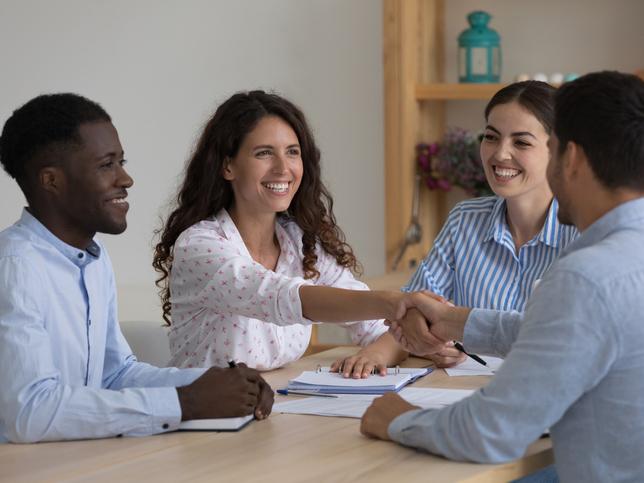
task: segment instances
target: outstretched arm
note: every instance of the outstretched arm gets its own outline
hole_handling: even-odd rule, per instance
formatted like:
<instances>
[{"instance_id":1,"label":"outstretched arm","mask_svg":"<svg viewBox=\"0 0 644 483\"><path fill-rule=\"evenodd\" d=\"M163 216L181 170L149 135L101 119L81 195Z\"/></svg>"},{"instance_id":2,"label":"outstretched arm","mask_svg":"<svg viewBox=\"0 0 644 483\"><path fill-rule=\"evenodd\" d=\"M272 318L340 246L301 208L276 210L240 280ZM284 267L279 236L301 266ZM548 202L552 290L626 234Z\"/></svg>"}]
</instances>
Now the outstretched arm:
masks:
<instances>
[{"instance_id":1,"label":"outstretched arm","mask_svg":"<svg viewBox=\"0 0 644 483\"><path fill-rule=\"evenodd\" d=\"M306 318L319 322L347 322L377 319L397 319L403 316L406 310L406 300L410 297L405 294L399 292L359 290L354 290L316 285L302 285L299 290L303 314Z\"/></svg>"}]
</instances>

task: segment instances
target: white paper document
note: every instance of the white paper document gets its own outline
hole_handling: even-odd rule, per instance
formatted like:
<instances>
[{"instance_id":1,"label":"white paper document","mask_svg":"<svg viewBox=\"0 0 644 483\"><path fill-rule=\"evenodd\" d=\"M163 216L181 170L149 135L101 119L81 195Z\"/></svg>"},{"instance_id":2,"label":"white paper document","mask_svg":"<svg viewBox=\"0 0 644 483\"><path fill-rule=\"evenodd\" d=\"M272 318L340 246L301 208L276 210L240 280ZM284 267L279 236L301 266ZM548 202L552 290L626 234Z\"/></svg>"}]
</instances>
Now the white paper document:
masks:
<instances>
[{"instance_id":1,"label":"white paper document","mask_svg":"<svg viewBox=\"0 0 644 483\"><path fill-rule=\"evenodd\" d=\"M274 412L284 413L339 417L360 418L372 402L379 395L367 394L341 394L337 398L309 397L275 404L273 408ZM474 390L464 389L412 388L404 388L398 394L412 404L425 408L443 408L472 394Z\"/></svg>"},{"instance_id":2,"label":"white paper document","mask_svg":"<svg viewBox=\"0 0 644 483\"><path fill-rule=\"evenodd\" d=\"M503 363L503 359L490 356L479 356L488 363L486 367L469 357L462 363L454 367L445 369L445 370L449 376L472 376L485 375L489 376L493 375Z\"/></svg>"},{"instance_id":3,"label":"white paper document","mask_svg":"<svg viewBox=\"0 0 644 483\"><path fill-rule=\"evenodd\" d=\"M363 379L345 378L341 374L329 372L328 368L323 368L319 371L304 371L297 377L289 381L287 389L295 391L299 390L314 391L322 393L343 394L380 394L391 391L397 391L405 385L431 372L431 368L409 368L389 369L386 377L375 374Z\"/></svg>"},{"instance_id":4,"label":"white paper document","mask_svg":"<svg viewBox=\"0 0 644 483\"><path fill-rule=\"evenodd\" d=\"M254 417L253 413L250 415L239 417L208 419L199 419L189 420L181 422L178 431L238 431L248 424Z\"/></svg>"}]
</instances>

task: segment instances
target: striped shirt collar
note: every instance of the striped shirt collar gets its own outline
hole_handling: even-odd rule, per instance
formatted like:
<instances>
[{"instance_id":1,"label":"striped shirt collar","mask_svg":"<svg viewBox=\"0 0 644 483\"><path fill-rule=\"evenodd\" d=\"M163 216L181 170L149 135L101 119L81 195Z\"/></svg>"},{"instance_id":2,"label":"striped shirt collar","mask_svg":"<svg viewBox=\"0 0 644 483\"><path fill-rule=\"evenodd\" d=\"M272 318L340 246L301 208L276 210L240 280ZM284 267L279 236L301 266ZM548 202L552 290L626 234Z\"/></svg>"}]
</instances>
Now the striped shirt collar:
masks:
<instances>
[{"instance_id":1,"label":"striped shirt collar","mask_svg":"<svg viewBox=\"0 0 644 483\"><path fill-rule=\"evenodd\" d=\"M492 240L500 244L505 244L509 243L513 246L512 236L506 221L506 200L499 196L490 214L486 234L483 240L485 242ZM543 226L538 235L525 245L532 245L540 242L552 247L559 247L561 240L559 233L561 225L557 219L558 203L555 198L551 203Z\"/></svg>"}]
</instances>

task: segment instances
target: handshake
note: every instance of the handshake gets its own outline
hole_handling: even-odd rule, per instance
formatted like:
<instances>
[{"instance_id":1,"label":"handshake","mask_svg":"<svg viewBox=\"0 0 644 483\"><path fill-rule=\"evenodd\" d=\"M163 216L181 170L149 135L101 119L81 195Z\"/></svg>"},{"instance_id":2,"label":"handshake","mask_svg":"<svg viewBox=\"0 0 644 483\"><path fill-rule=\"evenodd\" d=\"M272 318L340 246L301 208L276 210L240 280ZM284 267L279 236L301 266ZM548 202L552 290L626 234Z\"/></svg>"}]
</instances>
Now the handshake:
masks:
<instances>
[{"instance_id":1,"label":"handshake","mask_svg":"<svg viewBox=\"0 0 644 483\"><path fill-rule=\"evenodd\" d=\"M384 323L389 327L389 331L396 341L407 351L414 355L431 359L439 367L450 367L463 361L466 355L454 347L454 341L462 340L464 328L471 309L463 307L457 307L444 298L429 291L408 293L399 293L394 296L392 318L388 318Z\"/></svg>"}]
</instances>

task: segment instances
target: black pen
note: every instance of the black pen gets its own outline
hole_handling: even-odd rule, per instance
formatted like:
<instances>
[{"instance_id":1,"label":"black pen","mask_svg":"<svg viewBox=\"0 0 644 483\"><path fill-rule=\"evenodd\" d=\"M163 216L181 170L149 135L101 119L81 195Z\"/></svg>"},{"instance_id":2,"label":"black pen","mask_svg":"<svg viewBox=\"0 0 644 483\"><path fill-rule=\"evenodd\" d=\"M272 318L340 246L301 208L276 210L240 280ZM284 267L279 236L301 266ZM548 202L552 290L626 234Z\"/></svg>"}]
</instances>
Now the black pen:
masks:
<instances>
[{"instance_id":1,"label":"black pen","mask_svg":"<svg viewBox=\"0 0 644 483\"><path fill-rule=\"evenodd\" d=\"M460 342L455 341L454 343L454 347L458 350L471 358L477 362L485 366L487 366L487 365L486 361L482 359L482 358L475 354L471 354L466 351Z\"/></svg>"}]
</instances>

